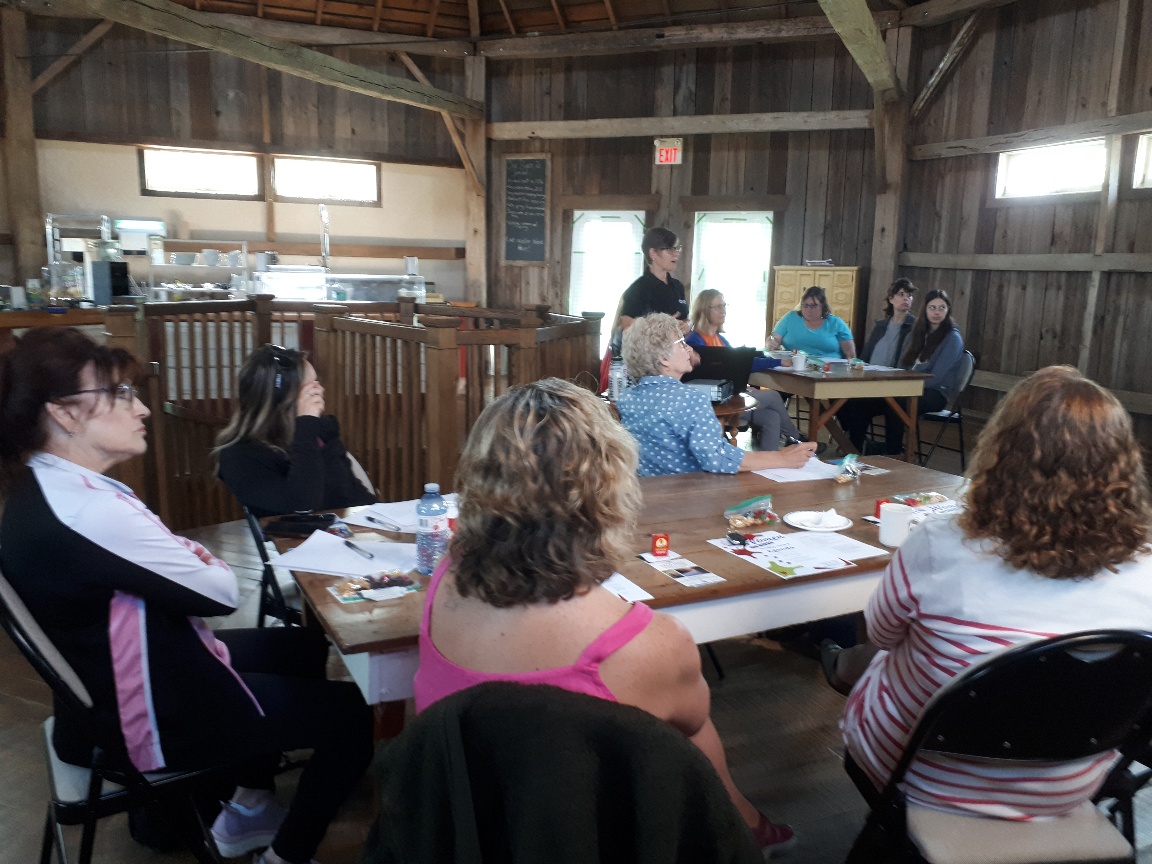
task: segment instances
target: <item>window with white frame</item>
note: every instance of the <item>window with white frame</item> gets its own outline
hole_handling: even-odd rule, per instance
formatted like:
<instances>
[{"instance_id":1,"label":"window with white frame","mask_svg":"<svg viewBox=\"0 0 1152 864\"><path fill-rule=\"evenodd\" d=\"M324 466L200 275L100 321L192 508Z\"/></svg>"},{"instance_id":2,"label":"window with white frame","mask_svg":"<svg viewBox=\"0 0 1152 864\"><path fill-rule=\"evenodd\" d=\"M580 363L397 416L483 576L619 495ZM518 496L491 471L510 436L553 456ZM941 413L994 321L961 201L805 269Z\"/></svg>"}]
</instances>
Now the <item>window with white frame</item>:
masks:
<instances>
[{"instance_id":1,"label":"window with white frame","mask_svg":"<svg viewBox=\"0 0 1152 864\"><path fill-rule=\"evenodd\" d=\"M641 211L597 211L579 210L574 212L568 307L570 314L578 315L582 312L603 312L605 316L601 328L601 354L607 349L618 305L623 292L643 271L643 254L640 249L643 239L645 214Z\"/></svg>"},{"instance_id":2,"label":"window with white frame","mask_svg":"<svg viewBox=\"0 0 1152 864\"><path fill-rule=\"evenodd\" d=\"M767 282L772 246L772 212L697 212L695 227L692 289L694 298L700 291L710 288L723 292L729 315L724 324L724 334L732 345L760 347L765 344L767 309Z\"/></svg>"},{"instance_id":3,"label":"window with white frame","mask_svg":"<svg viewBox=\"0 0 1152 864\"><path fill-rule=\"evenodd\" d=\"M261 194L259 157L255 154L242 152L146 147L140 149L143 194L183 196L215 196L231 198L258 198Z\"/></svg>"},{"instance_id":4,"label":"window with white frame","mask_svg":"<svg viewBox=\"0 0 1152 864\"><path fill-rule=\"evenodd\" d=\"M1137 151L1132 184L1133 188L1152 188L1152 134L1142 134L1138 139Z\"/></svg>"},{"instance_id":5,"label":"window with white frame","mask_svg":"<svg viewBox=\"0 0 1152 864\"><path fill-rule=\"evenodd\" d=\"M996 181L996 197L1002 199L1091 192L1099 192L1106 178L1107 149L1103 138L1000 153Z\"/></svg>"},{"instance_id":6,"label":"window with white frame","mask_svg":"<svg viewBox=\"0 0 1152 864\"><path fill-rule=\"evenodd\" d=\"M379 163L363 161L277 156L273 158L273 185L276 197L296 200L346 202L366 204L380 204Z\"/></svg>"}]
</instances>

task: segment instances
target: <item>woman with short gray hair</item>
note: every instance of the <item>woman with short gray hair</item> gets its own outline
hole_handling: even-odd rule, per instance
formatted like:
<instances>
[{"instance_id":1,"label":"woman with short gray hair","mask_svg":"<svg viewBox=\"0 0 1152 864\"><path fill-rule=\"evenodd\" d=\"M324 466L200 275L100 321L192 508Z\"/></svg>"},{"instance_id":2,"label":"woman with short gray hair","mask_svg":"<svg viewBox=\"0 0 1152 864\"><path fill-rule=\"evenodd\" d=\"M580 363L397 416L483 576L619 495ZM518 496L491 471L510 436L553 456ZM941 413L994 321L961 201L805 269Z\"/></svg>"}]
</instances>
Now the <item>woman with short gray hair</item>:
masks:
<instances>
[{"instance_id":1,"label":"woman with short gray hair","mask_svg":"<svg viewBox=\"0 0 1152 864\"><path fill-rule=\"evenodd\" d=\"M727 442L706 392L679 382L680 377L691 369L690 350L686 344L677 321L668 315L658 313L636 320L624 334L623 358L631 376L640 380L621 394L616 405L623 424L639 443L639 475L644 476L695 472L732 473L773 468L803 466L816 449L816 443L807 442L768 452L747 452Z\"/></svg>"}]
</instances>

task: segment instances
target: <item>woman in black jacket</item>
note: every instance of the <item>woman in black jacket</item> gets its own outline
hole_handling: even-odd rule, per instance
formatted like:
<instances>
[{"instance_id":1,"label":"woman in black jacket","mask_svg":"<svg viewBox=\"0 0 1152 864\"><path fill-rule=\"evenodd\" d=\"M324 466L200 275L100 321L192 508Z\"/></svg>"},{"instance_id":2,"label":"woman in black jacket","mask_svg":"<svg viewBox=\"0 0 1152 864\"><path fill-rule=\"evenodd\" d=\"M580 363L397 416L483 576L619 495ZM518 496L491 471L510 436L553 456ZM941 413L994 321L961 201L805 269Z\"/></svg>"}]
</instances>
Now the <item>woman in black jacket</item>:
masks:
<instances>
[{"instance_id":1,"label":"woman in black jacket","mask_svg":"<svg viewBox=\"0 0 1152 864\"><path fill-rule=\"evenodd\" d=\"M324 414L324 390L313 367L303 352L267 344L249 356L239 374L238 409L227 427L219 434L214 452L220 477L243 505L259 517L295 512L337 508L374 503L376 495L354 474L353 462L340 439L336 416Z\"/></svg>"}]
</instances>

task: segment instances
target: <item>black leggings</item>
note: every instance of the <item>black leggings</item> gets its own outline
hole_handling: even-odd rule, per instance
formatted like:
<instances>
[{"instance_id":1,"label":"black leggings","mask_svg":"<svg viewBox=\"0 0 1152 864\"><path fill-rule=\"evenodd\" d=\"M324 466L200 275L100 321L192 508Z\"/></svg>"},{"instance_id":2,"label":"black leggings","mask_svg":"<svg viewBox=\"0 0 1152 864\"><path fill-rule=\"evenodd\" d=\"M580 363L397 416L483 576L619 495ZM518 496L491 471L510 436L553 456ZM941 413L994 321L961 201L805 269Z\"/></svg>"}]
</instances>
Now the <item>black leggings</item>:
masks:
<instances>
[{"instance_id":1,"label":"black leggings","mask_svg":"<svg viewBox=\"0 0 1152 864\"><path fill-rule=\"evenodd\" d=\"M312 858L336 812L363 775L373 757L373 715L355 684L325 680L328 644L320 630L301 628L218 630L214 635L229 648L232 666L261 705L265 716L236 722L225 739L216 741L212 751L201 754L204 762L236 762L238 786L272 789L274 774L282 751L309 748L314 751L302 772L296 793L272 847L277 854L290 862L307 862Z\"/></svg>"},{"instance_id":2,"label":"black leggings","mask_svg":"<svg viewBox=\"0 0 1152 864\"><path fill-rule=\"evenodd\" d=\"M873 417L883 414L885 419L885 442L890 453L902 451L905 425L888 402L882 398L850 399L835 416L857 450L862 452L866 434ZM942 390L927 387L918 401L917 412L923 413L943 410L947 404L947 399ZM908 399L898 399L907 411Z\"/></svg>"}]
</instances>

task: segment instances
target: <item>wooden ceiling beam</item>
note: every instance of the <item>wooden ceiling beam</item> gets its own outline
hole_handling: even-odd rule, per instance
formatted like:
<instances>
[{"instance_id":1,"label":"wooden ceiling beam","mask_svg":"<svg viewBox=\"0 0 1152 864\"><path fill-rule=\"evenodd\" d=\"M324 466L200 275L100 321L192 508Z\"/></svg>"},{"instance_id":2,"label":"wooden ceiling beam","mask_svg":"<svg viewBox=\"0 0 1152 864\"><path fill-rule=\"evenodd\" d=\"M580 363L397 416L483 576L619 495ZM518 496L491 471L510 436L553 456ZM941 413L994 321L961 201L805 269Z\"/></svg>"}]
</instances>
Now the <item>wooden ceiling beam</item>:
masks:
<instances>
[{"instance_id":1,"label":"wooden ceiling beam","mask_svg":"<svg viewBox=\"0 0 1152 864\"><path fill-rule=\"evenodd\" d=\"M917 120L927 107L947 78L956 64L963 56L975 35L983 10L977 10L964 23L912 106L911 111L911 121Z\"/></svg>"},{"instance_id":2,"label":"wooden ceiling beam","mask_svg":"<svg viewBox=\"0 0 1152 864\"><path fill-rule=\"evenodd\" d=\"M323 18L324 0L316 0L316 9L314 23L316 25L321 25Z\"/></svg>"},{"instance_id":3,"label":"wooden ceiling beam","mask_svg":"<svg viewBox=\"0 0 1152 864\"><path fill-rule=\"evenodd\" d=\"M603 4L609 21L614 30L618 24L616 17L611 1L612 0L603 0Z\"/></svg>"},{"instance_id":4,"label":"wooden ceiling beam","mask_svg":"<svg viewBox=\"0 0 1152 864\"><path fill-rule=\"evenodd\" d=\"M728 24L689 25L654 28L629 28L611 32L574 32L546 35L527 35L517 38L492 39L477 43L476 50L480 55L493 59L526 59L535 57L612 55L624 51L670 50L693 47L713 47L760 43L764 44L839 38L837 32L824 15ZM900 12L884 12L875 14L876 27L881 31L899 26Z\"/></svg>"},{"instance_id":5,"label":"wooden ceiling beam","mask_svg":"<svg viewBox=\"0 0 1152 864\"><path fill-rule=\"evenodd\" d=\"M890 102L900 97L901 89L889 60L883 38L864 0L819 0L820 6L874 90L878 102Z\"/></svg>"},{"instance_id":6,"label":"wooden ceiling beam","mask_svg":"<svg viewBox=\"0 0 1152 864\"><path fill-rule=\"evenodd\" d=\"M571 139L640 137L759 132L807 132L872 128L873 111L854 110L707 115L602 119L571 121L523 121L488 123L487 137L492 140Z\"/></svg>"},{"instance_id":7,"label":"wooden ceiling beam","mask_svg":"<svg viewBox=\"0 0 1152 864\"><path fill-rule=\"evenodd\" d=\"M67 53L60 57L37 76L31 83L31 91L34 95L77 61L91 48L104 37L110 29L114 26L115 22L102 20L84 35Z\"/></svg>"},{"instance_id":8,"label":"wooden ceiling beam","mask_svg":"<svg viewBox=\"0 0 1152 864\"><path fill-rule=\"evenodd\" d=\"M404 50L412 54L423 55L464 57L474 53L473 45L466 41L449 41L405 34L379 32L380 18L384 9L384 0L376 0L372 23L373 31L253 18L249 16L221 13L213 13L210 20L248 29L265 37L306 46L380 46Z\"/></svg>"},{"instance_id":9,"label":"wooden ceiling beam","mask_svg":"<svg viewBox=\"0 0 1152 864\"><path fill-rule=\"evenodd\" d=\"M991 9L1007 5L1017 0L925 0L927 1L904 9L900 14L900 25L905 26L925 27L939 25L956 19L963 18L981 9Z\"/></svg>"},{"instance_id":10,"label":"wooden ceiling beam","mask_svg":"<svg viewBox=\"0 0 1152 864\"><path fill-rule=\"evenodd\" d=\"M505 0L499 0L499 5L503 13L503 15L511 33L516 36L517 30L509 9Z\"/></svg>"},{"instance_id":11,"label":"wooden ceiling beam","mask_svg":"<svg viewBox=\"0 0 1152 864\"><path fill-rule=\"evenodd\" d=\"M468 0L467 4L468 12L470 34L474 39L481 35L479 7L479 0Z\"/></svg>"},{"instance_id":12,"label":"wooden ceiling beam","mask_svg":"<svg viewBox=\"0 0 1152 864\"><path fill-rule=\"evenodd\" d=\"M439 10L440 0L431 0L431 6L429 12L428 21L425 30L425 37L433 37Z\"/></svg>"},{"instance_id":13,"label":"wooden ceiling beam","mask_svg":"<svg viewBox=\"0 0 1152 864\"><path fill-rule=\"evenodd\" d=\"M562 30L567 29L567 23L557 0L551 0L551 5L557 20L558 25Z\"/></svg>"},{"instance_id":14,"label":"wooden ceiling beam","mask_svg":"<svg viewBox=\"0 0 1152 864\"><path fill-rule=\"evenodd\" d=\"M455 118L446 111L441 114L452 142L459 156L474 193L483 196L485 190L476 167L473 163ZM427 86L431 86L430 80L406 52L399 51L395 54L417 81Z\"/></svg>"},{"instance_id":15,"label":"wooden ceiling beam","mask_svg":"<svg viewBox=\"0 0 1152 864\"><path fill-rule=\"evenodd\" d=\"M482 103L404 79L387 75L310 50L264 36L247 25L222 22L217 14L198 13L166 0L16 0L14 5L32 14L48 4L69 9L82 17L105 18L176 41L214 50L298 77L373 97L472 118L485 116Z\"/></svg>"}]
</instances>

